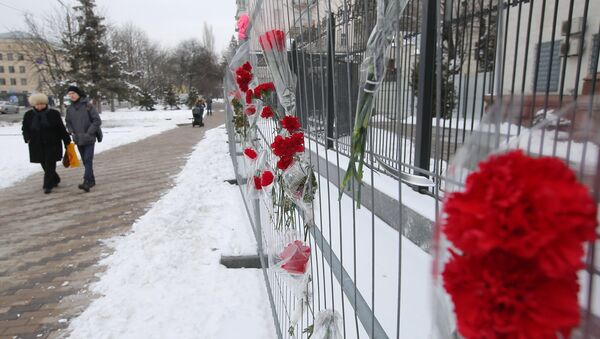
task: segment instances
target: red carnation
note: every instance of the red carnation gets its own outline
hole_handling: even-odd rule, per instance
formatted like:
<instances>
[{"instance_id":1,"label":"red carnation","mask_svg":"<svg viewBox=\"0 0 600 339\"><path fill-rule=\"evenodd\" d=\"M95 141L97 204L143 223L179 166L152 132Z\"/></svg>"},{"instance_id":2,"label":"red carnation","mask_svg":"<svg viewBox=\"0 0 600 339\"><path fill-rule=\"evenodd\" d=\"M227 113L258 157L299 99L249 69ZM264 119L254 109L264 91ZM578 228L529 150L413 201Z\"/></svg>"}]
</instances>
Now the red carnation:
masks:
<instances>
[{"instance_id":1,"label":"red carnation","mask_svg":"<svg viewBox=\"0 0 600 339\"><path fill-rule=\"evenodd\" d=\"M276 50L281 52L285 50L285 33L280 30L273 30L268 32L267 32L259 37L259 42L264 51L269 51Z\"/></svg>"},{"instance_id":2,"label":"red carnation","mask_svg":"<svg viewBox=\"0 0 600 339\"><path fill-rule=\"evenodd\" d=\"M292 156L297 153L304 151L304 138L303 133L295 133L288 137L284 137L280 135L276 136L274 141L271 145L272 150L275 155L280 157L285 156Z\"/></svg>"},{"instance_id":3,"label":"red carnation","mask_svg":"<svg viewBox=\"0 0 600 339\"><path fill-rule=\"evenodd\" d=\"M504 252L495 251L483 256L460 256L453 253L442 274L444 279L444 287L451 296L457 316L458 329L461 335L468 339L509 338L556 338L557 333L562 332L565 338L569 337L570 329L579 324L579 308L577 300L578 287L575 272L558 279L548 279L534 263Z\"/></svg>"},{"instance_id":4,"label":"red carnation","mask_svg":"<svg viewBox=\"0 0 600 339\"><path fill-rule=\"evenodd\" d=\"M292 133L300 129L301 125L297 117L286 115L281 121L281 126L289 132Z\"/></svg>"},{"instance_id":5,"label":"red carnation","mask_svg":"<svg viewBox=\"0 0 600 339\"><path fill-rule=\"evenodd\" d=\"M284 263L280 267L285 270L289 273L296 274L305 274L307 266L310 256L311 251L310 247L305 245L301 240L296 240L292 243L288 244L280 254L279 256Z\"/></svg>"},{"instance_id":6,"label":"red carnation","mask_svg":"<svg viewBox=\"0 0 600 339\"><path fill-rule=\"evenodd\" d=\"M250 64L247 61L245 64L240 67L235 71L236 77L236 82L241 91L245 92L249 90L248 86L251 81L253 77L253 76L251 72L252 68Z\"/></svg>"},{"instance_id":7,"label":"red carnation","mask_svg":"<svg viewBox=\"0 0 600 339\"><path fill-rule=\"evenodd\" d=\"M275 91L275 88L273 83L271 82L267 82L269 83L262 83L255 87L254 91L254 97L258 99L262 99L263 96L269 96L271 92Z\"/></svg>"},{"instance_id":8,"label":"red carnation","mask_svg":"<svg viewBox=\"0 0 600 339\"><path fill-rule=\"evenodd\" d=\"M479 170L467 176L465 191L450 194L443 209L447 215L442 231L457 250L450 250L452 258L445 266L443 274L444 287L451 297L455 307L459 331L465 338L554 338L559 332L568 338L572 328L578 325L579 317L577 271L583 267L584 242L595 240L596 206L584 186L577 182L575 175L560 159L547 157L533 158L526 156L520 151L513 151L502 155L494 156L479 164Z\"/></svg>"},{"instance_id":9,"label":"red carnation","mask_svg":"<svg viewBox=\"0 0 600 339\"><path fill-rule=\"evenodd\" d=\"M253 179L254 184L254 188L257 190L261 190L262 188L261 182L261 178L257 176L254 176Z\"/></svg>"},{"instance_id":10,"label":"red carnation","mask_svg":"<svg viewBox=\"0 0 600 339\"><path fill-rule=\"evenodd\" d=\"M246 96L245 100L246 104L251 104L252 102L253 93L252 89L248 89L246 92Z\"/></svg>"},{"instance_id":11,"label":"red carnation","mask_svg":"<svg viewBox=\"0 0 600 339\"><path fill-rule=\"evenodd\" d=\"M256 159L258 155L257 155L256 151L251 148L247 148L244 150L244 154L250 159L254 160Z\"/></svg>"},{"instance_id":12,"label":"red carnation","mask_svg":"<svg viewBox=\"0 0 600 339\"><path fill-rule=\"evenodd\" d=\"M270 118L274 116L274 112L272 110L270 106L266 106L262 109L261 116L262 118L266 118L266 119Z\"/></svg>"},{"instance_id":13,"label":"red carnation","mask_svg":"<svg viewBox=\"0 0 600 339\"><path fill-rule=\"evenodd\" d=\"M526 157L521 151L514 151L498 156L493 156L487 161L480 164L478 172L473 173L467 178L465 191L451 194L444 207L447 217L443 230L450 241L461 251L476 255L481 255L496 249L507 251L525 259L534 259L548 277L559 277L582 267L581 259L584 253L583 242L595 239L596 217L596 206L585 187L579 183L571 170L559 159L547 157L537 158Z\"/></svg>"},{"instance_id":14,"label":"red carnation","mask_svg":"<svg viewBox=\"0 0 600 339\"><path fill-rule=\"evenodd\" d=\"M266 187L270 185L273 181L274 177L272 172L267 170L268 171L264 171L261 177L261 183L262 187Z\"/></svg>"},{"instance_id":15,"label":"red carnation","mask_svg":"<svg viewBox=\"0 0 600 339\"><path fill-rule=\"evenodd\" d=\"M249 106L251 107L246 107L246 110L245 108L244 112L246 115L250 116L256 113L256 108L253 106Z\"/></svg>"},{"instance_id":16,"label":"red carnation","mask_svg":"<svg viewBox=\"0 0 600 339\"><path fill-rule=\"evenodd\" d=\"M277 167L282 170L287 170L285 169L289 168L293 161L293 157L291 156L282 156L277 163Z\"/></svg>"},{"instance_id":17,"label":"red carnation","mask_svg":"<svg viewBox=\"0 0 600 339\"><path fill-rule=\"evenodd\" d=\"M252 67L249 61L245 62L241 67L243 69L248 72L251 72L252 71Z\"/></svg>"}]
</instances>

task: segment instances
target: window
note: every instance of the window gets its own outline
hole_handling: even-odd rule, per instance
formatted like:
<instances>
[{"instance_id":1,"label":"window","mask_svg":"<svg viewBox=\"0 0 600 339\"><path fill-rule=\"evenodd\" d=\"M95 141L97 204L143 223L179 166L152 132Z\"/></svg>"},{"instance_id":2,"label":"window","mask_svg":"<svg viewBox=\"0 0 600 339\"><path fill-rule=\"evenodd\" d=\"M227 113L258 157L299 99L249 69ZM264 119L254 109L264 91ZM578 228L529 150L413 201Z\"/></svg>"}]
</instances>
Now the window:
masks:
<instances>
[{"instance_id":1,"label":"window","mask_svg":"<svg viewBox=\"0 0 600 339\"><path fill-rule=\"evenodd\" d=\"M0 60L3 60L3 55L4 54L0 53Z\"/></svg>"},{"instance_id":2,"label":"window","mask_svg":"<svg viewBox=\"0 0 600 339\"><path fill-rule=\"evenodd\" d=\"M16 86L17 84L17 82L15 78L11 78L10 81L10 85Z\"/></svg>"},{"instance_id":3,"label":"window","mask_svg":"<svg viewBox=\"0 0 600 339\"><path fill-rule=\"evenodd\" d=\"M5 71L4 70L4 66L0 66L0 73L4 73Z\"/></svg>"},{"instance_id":4,"label":"window","mask_svg":"<svg viewBox=\"0 0 600 339\"><path fill-rule=\"evenodd\" d=\"M560 40L558 40L553 42L544 42L539 45L539 59L537 63L537 75L537 81L534 85L534 91L539 92L546 92L547 88L551 92L558 90L561 63L560 62Z\"/></svg>"},{"instance_id":5,"label":"window","mask_svg":"<svg viewBox=\"0 0 600 339\"><path fill-rule=\"evenodd\" d=\"M26 70L25 66L19 66L19 73L25 73L26 71Z\"/></svg>"},{"instance_id":6,"label":"window","mask_svg":"<svg viewBox=\"0 0 600 339\"><path fill-rule=\"evenodd\" d=\"M7 60L9 61L13 61L13 53L7 53Z\"/></svg>"},{"instance_id":7,"label":"window","mask_svg":"<svg viewBox=\"0 0 600 339\"><path fill-rule=\"evenodd\" d=\"M0 85L6 85L6 80L4 78L0 78Z\"/></svg>"},{"instance_id":8,"label":"window","mask_svg":"<svg viewBox=\"0 0 600 339\"><path fill-rule=\"evenodd\" d=\"M18 60L20 61L24 61L24 55L20 54L18 54Z\"/></svg>"},{"instance_id":9,"label":"window","mask_svg":"<svg viewBox=\"0 0 600 339\"><path fill-rule=\"evenodd\" d=\"M27 84L27 79L22 78L21 80L20 78L20 83L22 86L26 86Z\"/></svg>"},{"instance_id":10,"label":"window","mask_svg":"<svg viewBox=\"0 0 600 339\"><path fill-rule=\"evenodd\" d=\"M15 73L15 67L13 66L9 66L9 73Z\"/></svg>"}]
</instances>

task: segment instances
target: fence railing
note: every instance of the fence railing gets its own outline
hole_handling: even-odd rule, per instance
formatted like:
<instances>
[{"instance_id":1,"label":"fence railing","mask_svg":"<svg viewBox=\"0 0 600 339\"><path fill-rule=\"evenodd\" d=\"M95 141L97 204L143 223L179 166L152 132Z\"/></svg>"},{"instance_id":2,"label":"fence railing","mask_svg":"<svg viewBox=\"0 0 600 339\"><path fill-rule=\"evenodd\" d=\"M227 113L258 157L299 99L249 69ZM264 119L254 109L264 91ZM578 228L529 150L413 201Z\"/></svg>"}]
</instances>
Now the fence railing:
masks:
<instances>
[{"instance_id":1,"label":"fence railing","mask_svg":"<svg viewBox=\"0 0 600 339\"><path fill-rule=\"evenodd\" d=\"M375 24L375 0L250 0L247 7L253 18L260 18L262 25L285 30L288 40L288 57L297 79L296 108L305 133L308 158L317 173L319 192L313 206L316 225L308 230L307 241L313 250L310 263L310 297L306 308L298 304L293 284L274 272L265 269L265 277L280 337L286 337L291 326L294 338L306 338L316 315L324 309L333 309L341 314L344 338L430 338L434 310L429 295L432 231L449 178L447 170L453 156L480 124L483 116L502 105L511 107L511 120L501 136L507 140L529 131L536 122L558 112L582 96L591 97L600 92L598 61L600 50L600 2L593 0L411 0L400 14L400 22L387 56L387 73L379 92L369 130L362 202L364 208L356 209L355 196L349 191L337 200L350 153L350 142L357 103L361 64L369 36ZM587 338L600 338L600 276L599 243L589 243L580 301L584 321L576 335ZM260 246L260 253L266 253L281 232L272 230L272 212L267 204L250 196L242 184L242 190ZM542 137L541 143L553 149L552 155L581 164L580 178L585 177L582 169L598 160L570 150L577 137L567 133L569 148L566 155L557 153L558 138ZM251 32L247 47L257 75L262 82L271 80L255 34ZM229 123L230 149L240 184L244 182L245 173L240 141ZM272 122L259 120L253 146L267 150L274 137ZM590 106L565 118L573 127L581 116L597 117L597 108ZM434 184L428 186L401 179L405 175L424 176ZM292 228L304 235L302 216L299 212ZM302 315L297 325L291 318L300 308ZM229 107L229 121L233 113Z\"/></svg>"}]
</instances>

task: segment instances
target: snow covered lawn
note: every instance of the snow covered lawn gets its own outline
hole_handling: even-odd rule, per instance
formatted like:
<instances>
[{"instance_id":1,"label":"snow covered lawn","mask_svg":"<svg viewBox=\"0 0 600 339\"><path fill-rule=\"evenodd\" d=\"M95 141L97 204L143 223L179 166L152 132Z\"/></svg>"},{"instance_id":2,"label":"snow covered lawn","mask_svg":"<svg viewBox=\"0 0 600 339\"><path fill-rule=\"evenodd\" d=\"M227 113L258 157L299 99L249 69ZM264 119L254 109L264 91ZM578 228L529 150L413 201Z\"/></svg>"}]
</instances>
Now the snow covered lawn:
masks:
<instances>
[{"instance_id":1,"label":"snow covered lawn","mask_svg":"<svg viewBox=\"0 0 600 339\"><path fill-rule=\"evenodd\" d=\"M96 153L137 141L173 128L178 124L191 122L191 110L177 110L135 111L121 110L116 112L106 112L102 113L104 140L96 145ZM0 174L0 189L8 187L36 172L41 171L40 165L29 163L28 149L21 135L21 123L13 124L0 122Z\"/></svg>"},{"instance_id":2,"label":"snow covered lawn","mask_svg":"<svg viewBox=\"0 0 600 339\"><path fill-rule=\"evenodd\" d=\"M207 131L205 138L196 147L176 181L176 185L133 225L132 231L128 236L111 239L107 242L116 252L99 263L107 266L107 270L90 290L103 296L96 300L79 317L70 322L71 338L199 338L208 339L243 338L270 339L276 336L262 272L256 269L227 269L219 264L220 255L256 254L256 244L245 211L238 187L223 181L233 178L234 174L226 143L226 130L222 127Z\"/></svg>"}]
</instances>

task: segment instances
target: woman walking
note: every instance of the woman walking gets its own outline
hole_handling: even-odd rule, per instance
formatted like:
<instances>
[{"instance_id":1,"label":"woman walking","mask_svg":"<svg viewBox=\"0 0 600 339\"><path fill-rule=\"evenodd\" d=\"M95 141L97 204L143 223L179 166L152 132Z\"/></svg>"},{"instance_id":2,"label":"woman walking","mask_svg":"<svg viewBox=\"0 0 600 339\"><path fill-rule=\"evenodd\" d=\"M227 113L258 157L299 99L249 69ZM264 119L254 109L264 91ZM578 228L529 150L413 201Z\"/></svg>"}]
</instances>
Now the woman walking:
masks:
<instances>
[{"instance_id":1,"label":"woman walking","mask_svg":"<svg viewBox=\"0 0 600 339\"><path fill-rule=\"evenodd\" d=\"M24 114L22 129L24 140L29 146L30 163L40 163L44 171L43 190L47 195L50 191L59 184L60 178L56 172L56 162L62 160L63 150L61 142L66 146L72 141L61 118L60 113L56 110L48 107L48 97L43 93L34 94L29 97L29 103L33 107Z\"/></svg>"}]
</instances>

